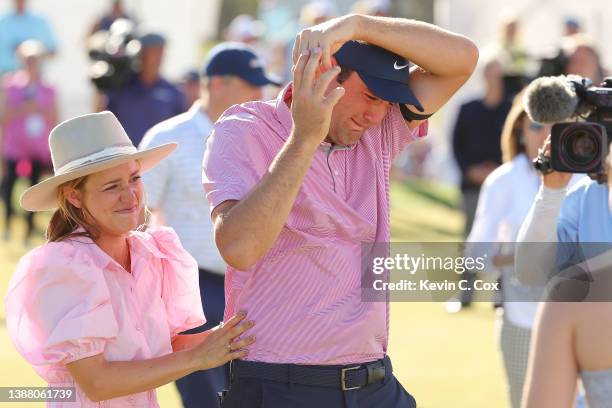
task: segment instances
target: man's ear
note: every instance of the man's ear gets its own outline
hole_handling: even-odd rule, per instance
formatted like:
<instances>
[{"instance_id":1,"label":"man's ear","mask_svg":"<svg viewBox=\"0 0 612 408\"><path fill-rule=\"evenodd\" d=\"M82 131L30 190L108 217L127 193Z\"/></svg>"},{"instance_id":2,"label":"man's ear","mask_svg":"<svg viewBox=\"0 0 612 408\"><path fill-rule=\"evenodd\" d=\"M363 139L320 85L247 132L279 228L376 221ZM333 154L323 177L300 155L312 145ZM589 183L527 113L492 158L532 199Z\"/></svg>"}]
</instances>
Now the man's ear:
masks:
<instances>
[{"instance_id":1,"label":"man's ear","mask_svg":"<svg viewBox=\"0 0 612 408\"><path fill-rule=\"evenodd\" d=\"M209 89L213 92L217 92L221 90L223 90L225 84L226 84L231 80L230 77L217 76L213 76L209 78Z\"/></svg>"},{"instance_id":2,"label":"man's ear","mask_svg":"<svg viewBox=\"0 0 612 408\"><path fill-rule=\"evenodd\" d=\"M63 187L63 193L67 200L75 207L81 209L83 205L82 202L82 196L81 192L72 187L66 186Z\"/></svg>"},{"instance_id":3,"label":"man's ear","mask_svg":"<svg viewBox=\"0 0 612 408\"><path fill-rule=\"evenodd\" d=\"M332 68L338 65L339 65L335 57L333 56L332 55L330 59L331 61Z\"/></svg>"}]
</instances>

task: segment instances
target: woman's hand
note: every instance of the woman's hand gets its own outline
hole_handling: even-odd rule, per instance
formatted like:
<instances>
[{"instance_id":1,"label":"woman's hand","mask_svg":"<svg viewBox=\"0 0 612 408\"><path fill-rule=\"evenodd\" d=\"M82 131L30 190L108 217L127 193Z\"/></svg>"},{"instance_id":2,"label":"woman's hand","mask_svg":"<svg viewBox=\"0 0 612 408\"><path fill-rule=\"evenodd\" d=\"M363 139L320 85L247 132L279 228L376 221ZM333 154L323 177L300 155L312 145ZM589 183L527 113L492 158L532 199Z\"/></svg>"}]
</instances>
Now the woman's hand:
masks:
<instances>
[{"instance_id":1,"label":"woman's hand","mask_svg":"<svg viewBox=\"0 0 612 408\"><path fill-rule=\"evenodd\" d=\"M239 359L245 357L248 353L246 347L254 343L255 337L253 336L238 338L245 332L256 324L252 321L243 321L246 316L246 313L241 312L224 323L204 333L203 340L189 351L192 355L198 371L220 366L234 359Z\"/></svg>"},{"instance_id":2,"label":"woman's hand","mask_svg":"<svg viewBox=\"0 0 612 408\"><path fill-rule=\"evenodd\" d=\"M251 321L243 321L247 314L241 313L221 326L197 335L178 335L189 339L181 339L188 348L180 351L145 360L119 361L107 361L103 353L77 360L66 365L66 367L79 386L92 401L101 401L118 397L142 392L156 388L196 371L220 366L233 359L241 358L247 355L246 347L253 343L255 339L251 336L243 339L236 339L255 324ZM190 348L189 343L196 339L200 341Z\"/></svg>"}]
</instances>

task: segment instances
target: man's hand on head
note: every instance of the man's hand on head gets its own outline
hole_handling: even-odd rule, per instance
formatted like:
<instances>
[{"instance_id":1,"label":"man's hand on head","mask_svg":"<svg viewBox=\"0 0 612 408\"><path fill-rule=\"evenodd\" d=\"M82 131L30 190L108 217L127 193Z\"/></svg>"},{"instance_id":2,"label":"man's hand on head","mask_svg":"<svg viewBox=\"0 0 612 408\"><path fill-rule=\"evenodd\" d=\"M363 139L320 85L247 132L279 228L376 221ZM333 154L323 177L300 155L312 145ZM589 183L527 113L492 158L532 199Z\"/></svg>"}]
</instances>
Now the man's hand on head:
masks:
<instances>
[{"instance_id":1,"label":"man's hand on head","mask_svg":"<svg viewBox=\"0 0 612 408\"><path fill-rule=\"evenodd\" d=\"M322 67L327 70L332 68L332 55L346 42L355 38L358 28L358 15L347 15L332 19L320 24L307 28L297 34L293 50L293 64L296 64L301 54L307 51L313 51L316 47L322 50Z\"/></svg>"},{"instance_id":2,"label":"man's hand on head","mask_svg":"<svg viewBox=\"0 0 612 408\"><path fill-rule=\"evenodd\" d=\"M336 66L318 75L322 55L322 51L319 47L311 51L307 50L301 53L296 64L292 70L293 82L291 113L293 119L294 127L292 134L292 142L305 142L312 147L318 146L328 134L333 108L344 94L344 88L338 86L327 93L328 87L340 72L340 67Z\"/></svg>"}]
</instances>

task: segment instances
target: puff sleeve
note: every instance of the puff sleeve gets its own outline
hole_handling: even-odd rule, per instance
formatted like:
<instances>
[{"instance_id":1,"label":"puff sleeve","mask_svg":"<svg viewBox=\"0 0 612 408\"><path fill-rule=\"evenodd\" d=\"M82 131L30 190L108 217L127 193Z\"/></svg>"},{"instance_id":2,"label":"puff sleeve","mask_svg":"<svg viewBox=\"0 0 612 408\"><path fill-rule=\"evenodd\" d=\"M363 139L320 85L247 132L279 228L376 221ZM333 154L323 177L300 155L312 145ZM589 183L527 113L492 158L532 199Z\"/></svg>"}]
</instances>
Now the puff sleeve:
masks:
<instances>
[{"instance_id":1,"label":"puff sleeve","mask_svg":"<svg viewBox=\"0 0 612 408\"><path fill-rule=\"evenodd\" d=\"M19 353L34 366L53 364L65 364L103 352L108 341L117 337L118 327L113 310L109 292L103 273L92 261L81 255L70 243L61 242L47 244L31 251L21 259L11 280L5 300L6 322L9 334Z\"/></svg>"}]
</instances>

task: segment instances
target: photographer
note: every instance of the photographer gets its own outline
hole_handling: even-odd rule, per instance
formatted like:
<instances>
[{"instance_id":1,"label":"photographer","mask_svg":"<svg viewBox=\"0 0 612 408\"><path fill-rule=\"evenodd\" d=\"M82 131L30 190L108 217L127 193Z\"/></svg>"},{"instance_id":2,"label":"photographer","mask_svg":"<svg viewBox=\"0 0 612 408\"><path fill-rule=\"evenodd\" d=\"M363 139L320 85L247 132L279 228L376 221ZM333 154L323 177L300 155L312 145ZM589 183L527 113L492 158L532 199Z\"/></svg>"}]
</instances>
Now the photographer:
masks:
<instances>
[{"instance_id":1,"label":"photographer","mask_svg":"<svg viewBox=\"0 0 612 408\"><path fill-rule=\"evenodd\" d=\"M514 257L508 254L514 251L513 242L537 192L540 184L539 177L531 163L550 131L550 127L533 122L528 117L523 106L522 97L523 93L519 93L513 100L512 107L505 121L501 135L501 146L504 164L496 169L485 179L480 194L474 225L467 239L469 250L493 252L490 270L500 273L503 280L503 314L498 314L499 344L506 376L506 387L511 407L519 408L527 366L531 334L537 303L525 301L538 296L541 288L519 285L511 279Z\"/></svg>"},{"instance_id":2,"label":"photographer","mask_svg":"<svg viewBox=\"0 0 612 408\"><path fill-rule=\"evenodd\" d=\"M102 94L102 99L97 107L97 111L107 109L115 114L135 145L139 144L147 130L162 121L186 111L185 98L178 88L162 77L160 71L165 49L166 39L158 33L149 32L141 34L138 38L141 48L139 55L139 65L136 71L126 83L116 89L111 89Z\"/></svg>"},{"instance_id":3,"label":"photographer","mask_svg":"<svg viewBox=\"0 0 612 408\"><path fill-rule=\"evenodd\" d=\"M593 87L587 78L573 77L548 77L535 80L527 88L524 100L529 117L541 123L555 123L540 153L536 164L543 174L543 182L532 207L519 233L516 255L516 277L525 284L544 284L554 266L569 261L574 262L576 257L592 251L584 243L612 243L612 218L608 204L609 189L607 184L602 183L608 176L608 167L604 162L610 140L608 117L611 109L610 100L612 82L609 77L600 87ZM587 173L593 180L585 177L568 192L567 187L572 173ZM586 118L587 122L567 122L573 118ZM541 243L536 246L525 244L531 242Z\"/></svg>"},{"instance_id":4,"label":"photographer","mask_svg":"<svg viewBox=\"0 0 612 408\"><path fill-rule=\"evenodd\" d=\"M590 407L605 407L612 396L612 355L608 346L612 333L609 329L610 302L591 302L594 293L604 300L611 296L605 285L601 284L610 269L610 255L607 249L612 241L612 216L609 195L610 156L605 163L602 159L608 150L609 134L607 118L610 108L608 99L611 92L609 79L600 87L592 87L584 78L541 78L530 85L525 101L528 113L543 122L566 122L555 124L539 156L537 164L543 173L542 184L534 203L519 233L515 258L515 275L522 283L530 285L547 285L547 300L563 300L563 302L541 302L536 320L522 407L570 407L575 397L577 376L581 375ZM568 191L567 186L572 173L589 173L593 180L586 177ZM586 117L588 122L567 122L567 118ZM602 261L599 267L593 268L594 260ZM609 183L601 183L607 177ZM589 295L589 302L583 301Z\"/></svg>"},{"instance_id":5,"label":"photographer","mask_svg":"<svg viewBox=\"0 0 612 408\"><path fill-rule=\"evenodd\" d=\"M607 407L612 396L612 354L609 345L612 333L610 317L612 313L612 302L543 302L540 306L536 320L528 371L525 383L523 408L570 407L574 400L578 376L582 379L589 408ZM609 197L609 184L600 184L586 177L566 194L566 186L572 174L553 172L543 177L543 185L519 235L519 242L548 242L552 244L568 242L575 243L604 242L609 244L612 240L612 201ZM529 274L533 269L533 264L552 264L554 251L527 251L527 245L518 244L516 253L517 271L522 271L519 277L531 283L534 279ZM604 253L605 261L604 274L609 273L610 253ZM550 153L550 141L546 142L544 153ZM607 166L609 175L611 169L609 156Z\"/></svg>"}]
</instances>

